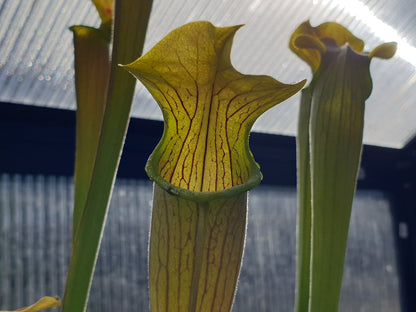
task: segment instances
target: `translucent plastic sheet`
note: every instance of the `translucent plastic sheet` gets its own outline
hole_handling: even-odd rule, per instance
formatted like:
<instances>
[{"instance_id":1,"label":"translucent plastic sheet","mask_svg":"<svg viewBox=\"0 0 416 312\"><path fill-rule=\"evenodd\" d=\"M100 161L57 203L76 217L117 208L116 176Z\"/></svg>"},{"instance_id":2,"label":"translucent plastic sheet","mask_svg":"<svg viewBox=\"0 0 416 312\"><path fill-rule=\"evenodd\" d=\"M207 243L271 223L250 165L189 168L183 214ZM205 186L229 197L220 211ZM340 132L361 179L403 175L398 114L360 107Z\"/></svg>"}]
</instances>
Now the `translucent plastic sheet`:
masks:
<instances>
[{"instance_id":1,"label":"translucent plastic sheet","mask_svg":"<svg viewBox=\"0 0 416 312\"><path fill-rule=\"evenodd\" d=\"M285 83L298 81L311 76L308 65L291 53L288 47L289 37L299 24L308 19L315 26L323 22L335 21L347 27L367 44L366 50L370 50L383 42L398 41L398 49L395 59L387 61L374 60L372 67L374 86L373 93L366 106L365 143L400 148L404 146L416 133L416 104L416 77L416 26L415 18L416 2L412 0L351 0L347 1L337 0L200 0L196 1L176 0L154 0L145 46L145 53L171 30L188 22L198 20L209 20L217 26L246 24L236 35L231 58L236 69L247 74L268 74ZM0 0L0 101L25 104L75 109L75 96L73 82L73 54L72 35L67 27L79 24L98 26L98 16L90 0L40 0L36 1L16 0ZM274 108L254 125L254 131L290 135L295 135L299 97L295 96ZM152 119L161 119L161 114L157 105L145 89L139 83L132 111L133 116Z\"/></svg>"},{"instance_id":2,"label":"translucent plastic sheet","mask_svg":"<svg viewBox=\"0 0 416 312\"><path fill-rule=\"evenodd\" d=\"M67 267L70 255L73 178L52 176L7 175L2 174L0 181L0 308L12 308L26 305L45 295L63 295ZM261 186L250 193L246 247L234 309L235 312L255 311L286 312L292 310L294 301L295 250L296 194L294 189L265 186ZM147 261L148 235L151 214L152 184L147 181L121 180L116 182L92 288L89 307L90 312L125 311L148 311ZM389 203L382 193L365 191L357 194L353 209L341 302L340 312L399 312L400 308L399 280Z\"/></svg>"}]
</instances>

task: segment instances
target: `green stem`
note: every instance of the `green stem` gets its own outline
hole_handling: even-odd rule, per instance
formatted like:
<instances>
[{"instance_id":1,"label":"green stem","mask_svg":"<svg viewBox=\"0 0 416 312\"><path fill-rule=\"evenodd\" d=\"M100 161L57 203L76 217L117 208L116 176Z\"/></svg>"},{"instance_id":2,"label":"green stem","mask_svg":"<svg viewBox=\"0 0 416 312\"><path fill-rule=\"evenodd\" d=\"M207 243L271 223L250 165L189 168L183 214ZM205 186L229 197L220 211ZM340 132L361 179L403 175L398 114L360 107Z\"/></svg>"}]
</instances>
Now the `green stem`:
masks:
<instances>
[{"instance_id":1,"label":"green stem","mask_svg":"<svg viewBox=\"0 0 416 312\"><path fill-rule=\"evenodd\" d=\"M315 92L312 97L310 134L312 219L312 236L310 304L309 312L338 312L347 242L349 223L361 156L365 100L371 92L371 80L368 69L370 61L367 57L355 54L350 48L346 47L338 52L334 61L329 66L327 70L321 72L313 87Z\"/></svg>"},{"instance_id":2,"label":"green stem","mask_svg":"<svg viewBox=\"0 0 416 312\"><path fill-rule=\"evenodd\" d=\"M227 199L219 199L208 202L197 202L172 195L155 184L149 254L149 274L150 304L152 312L165 311L186 311L190 312L203 311L222 311L227 312L231 310L240 269L244 246L247 208L247 194L243 193Z\"/></svg>"},{"instance_id":3,"label":"green stem","mask_svg":"<svg viewBox=\"0 0 416 312\"><path fill-rule=\"evenodd\" d=\"M297 147L297 161L298 175L297 179L298 199L297 224L297 248L296 277L295 306L295 312L307 312L309 307L310 266L311 255L311 231L312 227L311 194L310 155L309 144L309 131L311 103L311 98L310 87L302 90L298 124Z\"/></svg>"}]
</instances>

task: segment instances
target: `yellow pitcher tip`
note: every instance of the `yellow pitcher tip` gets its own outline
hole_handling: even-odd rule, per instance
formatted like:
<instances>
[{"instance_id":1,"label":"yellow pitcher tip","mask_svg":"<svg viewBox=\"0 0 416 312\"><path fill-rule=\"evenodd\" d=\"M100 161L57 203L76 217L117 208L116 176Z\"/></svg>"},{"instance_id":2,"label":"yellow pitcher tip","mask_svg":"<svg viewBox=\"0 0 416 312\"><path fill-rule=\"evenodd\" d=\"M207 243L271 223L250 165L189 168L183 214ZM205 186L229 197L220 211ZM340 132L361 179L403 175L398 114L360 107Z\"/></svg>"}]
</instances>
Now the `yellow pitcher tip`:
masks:
<instances>
[{"instance_id":1,"label":"yellow pitcher tip","mask_svg":"<svg viewBox=\"0 0 416 312\"><path fill-rule=\"evenodd\" d=\"M16 311L25 312L35 312L41 310L59 306L61 305L61 301L59 297L57 296L55 297L44 297L32 305L27 307L12 311L6 310L4 310L0 311L1 312L18 312Z\"/></svg>"}]
</instances>

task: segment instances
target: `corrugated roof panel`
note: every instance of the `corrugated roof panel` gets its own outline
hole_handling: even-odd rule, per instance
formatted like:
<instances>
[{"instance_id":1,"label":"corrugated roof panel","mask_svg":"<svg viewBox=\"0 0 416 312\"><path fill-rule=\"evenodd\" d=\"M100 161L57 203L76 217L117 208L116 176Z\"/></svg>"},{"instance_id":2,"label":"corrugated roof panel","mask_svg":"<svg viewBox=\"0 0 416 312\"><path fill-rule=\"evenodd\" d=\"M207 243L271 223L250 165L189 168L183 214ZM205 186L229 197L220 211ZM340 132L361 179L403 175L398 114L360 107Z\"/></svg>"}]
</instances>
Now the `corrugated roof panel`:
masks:
<instances>
[{"instance_id":1,"label":"corrugated roof panel","mask_svg":"<svg viewBox=\"0 0 416 312\"><path fill-rule=\"evenodd\" d=\"M24 175L10 175L0 174L0 191L2 242L0 246L0 264L2 269L0 283L0 308L29 305L45 294L63 294L66 280L66 273L70 256L71 226L70 222L73 204L73 179L64 176ZM233 312L260 311L292 311L295 287L296 191L292 189L263 185L250 192L249 205L258 209L249 209L246 247ZM118 180L115 184L105 230L92 284L88 312L124 311L140 311L149 312L148 291L147 253L152 194L152 181ZM354 200L339 311L366 311L389 312L400 311L399 265L396 256L395 236L390 211L390 203L382 193L358 191Z\"/></svg>"},{"instance_id":2,"label":"corrugated roof panel","mask_svg":"<svg viewBox=\"0 0 416 312\"><path fill-rule=\"evenodd\" d=\"M219 26L246 24L236 35L232 56L233 65L242 73L270 75L283 82L292 82L311 77L308 65L296 57L288 48L288 40L294 29L302 22L309 19L314 26L327 21L336 21L347 27L366 42L366 49L370 50L384 41L395 41L399 43L397 55L393 60L384 61L374 60L371 68L374 82L373 94L368 101L366 109L365 142L384 146L401 147L416 134L416 77L416 2L409 0L378 1L374 0L361 1L321 0L200 0L196 1L174 0L154 0L145 47L145 52L173 29L193 20L208 20ZM0 101L75 109L75 96L73 82L73 56L72 35L68 27L75 24L99 26L98 15L89 0L40 0L28 1L6 0L0 4ZM296 131L299 96L295 96L274 108L258 120L254 126L255 131L293 135ZM144 88L138 85L132 113L136 117L161 119L161 114L157 105Z\"/></svg>"}]
</instances>

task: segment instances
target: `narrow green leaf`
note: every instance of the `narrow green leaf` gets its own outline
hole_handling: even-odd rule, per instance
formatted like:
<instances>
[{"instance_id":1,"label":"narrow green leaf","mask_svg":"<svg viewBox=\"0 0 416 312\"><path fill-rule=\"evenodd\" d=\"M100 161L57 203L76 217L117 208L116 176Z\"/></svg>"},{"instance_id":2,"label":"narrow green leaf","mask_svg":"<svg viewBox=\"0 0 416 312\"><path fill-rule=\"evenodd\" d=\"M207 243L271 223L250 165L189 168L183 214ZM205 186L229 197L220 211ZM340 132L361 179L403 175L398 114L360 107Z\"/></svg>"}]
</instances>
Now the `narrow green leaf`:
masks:
<instances>
[{"instance_id":1,"label":"narrow green leaf","mask_svg":"<svg viewBox=\"0 0 416 312\"><path fill-rule=\"evenodd\" d=\"M361 153L364 118L364 104L371 91L371 79L369 73L369 59L352 51L348 46L341 48L333 63L327 69L322 71L314 86L312 100L310 127L312 204L313 221L312 232L310 311L337 311L339 302L351 210L358 172Z\"/></svg>"},{"instance_id":2,"label":"narrow green leaf","mask_svg":"<svg viewBox=\"0 0 416 312\"><path fill-rule=\"evenodd\" d=\"M163 137L149 159L146 170L155 185L149 260L151 311L227 311L231 309L240 268L245 236L247 203L247 191L260 183L261 174L248 146L249 132L254 122L263 112L299 91L306 81L291 85L283 84L268 76L243 75L232 67L230 57L233 36L240 26L215 28L210 22L194 22L175 29L145 55L125 67L144 84L157 101L164 115L165 127Z\"/></svg>"},{"instance_id":3,"label":"narrow green leaf","mask_svg":"<svg viewBox=\"0 0 416 312\"><path fill-rule=\"evenodd\" d=\"M118 0L115 5L115 15L112 53L108 91L106 95L106 103L103 114L103 120L98 142L96 156L84 208L73 243L72 254L68 274L63 306L63 311L70 312L80 312L86 310L89 291L103 231L109 203L128 124L135 83L135 79L116 65L116 64L129 62L140 56L143 47L147 26L152 4L151 0L136 1L132 0L124 1Z\"/></svg>"},{"instance_id":4,"label":"narrow green leaf","mask_svg":"<svg viewBox=\"0 0 416 312\"><path fill-rule=\"evenodd\" d=\"M311 88L302 89L302 93L300 106L298 124L298 134L296 139L297 147L297 180L298 202L297 223L296 280L295 305L295 311L308 311L309 301L310 267L312 217L311 204L311 187L310 164L309 137L309 125L311 106Z\"/></svg>"},{"instance_id":5,"label":"narrow green leaf","mask_svg":"<svg viewBox=\"0 0 416 312\"><path fill-rule=\"evenodd\" d=\"M295 311L302 312L336 312L338 309L352 203L355 191L361 155L364 120L365 101L371 93L372 85L369 69L371 58L376 55L385 58L393 56L396 47L393 43L381 45L370 54L361 52L364 44L361 40L355 37L345 28L335 23L326 23L314 28L306 21L293 34L290 41L290 47L299 56L309 63L314 73L313 79L307 90L303 93L299 121L298 146L298 187L299 193L298 236L297 293ZM305 290L308 284L309 291Z\"/></svg>"},{"instance_id":6,"label":"narrow green leaf","mask_svg":"<svg viewBox=\"0 0 416 312\"><path fill-rule=\"evenodd\" d=\"M99 137L101 130L103 116L106 100L106 96L109 78L110 63L109 58L109 51L110 37L106 30L99 29L83 26L75 26L71 28L74 34L75 72L75 80L77 100L76 123L76 157L74 175L75 185L74 198L73 227L73 239L75 238L86 201L88 192L92 177L92 173L97 152Z\"/></svg>"}]
</instances>

